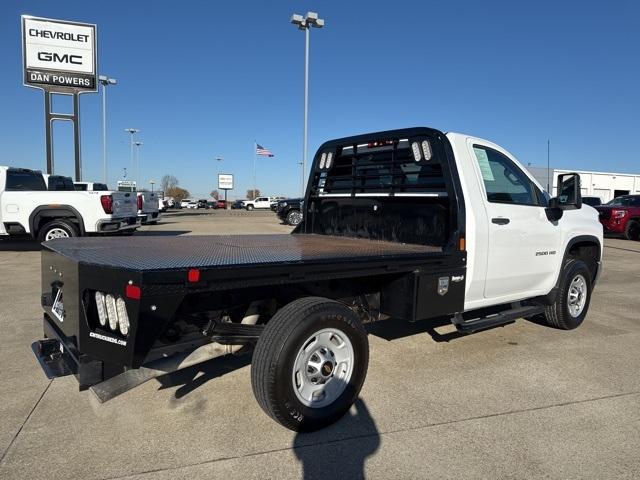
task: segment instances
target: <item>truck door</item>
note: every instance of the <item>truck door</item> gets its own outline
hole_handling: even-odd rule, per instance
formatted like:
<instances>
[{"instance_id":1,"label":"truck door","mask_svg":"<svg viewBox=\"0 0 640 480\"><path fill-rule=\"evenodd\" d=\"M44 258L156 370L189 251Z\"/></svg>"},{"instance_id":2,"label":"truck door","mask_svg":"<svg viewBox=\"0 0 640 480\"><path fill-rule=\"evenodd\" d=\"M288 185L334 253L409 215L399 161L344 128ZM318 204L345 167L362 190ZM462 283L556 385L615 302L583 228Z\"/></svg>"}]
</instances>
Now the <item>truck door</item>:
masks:
<instances>
[{"instance_id":1,"label":"truck door","mask_svg":"<svg viewBox=\"0 0 640 480\"><path fill-rule=\"evenodd\" d=\"M499 298L522 293L526 295L547 293L555 281L559 253L560 235L558 224L548 220L545 209L547 201L542 192L516 162L503 153L487 145L475 143L471 144L473 158L478 162L476 171L484 187L485 196L483 200L488 224L488 241L487 270L484 293L485 298Z\"/></svg>"}]
</instances>

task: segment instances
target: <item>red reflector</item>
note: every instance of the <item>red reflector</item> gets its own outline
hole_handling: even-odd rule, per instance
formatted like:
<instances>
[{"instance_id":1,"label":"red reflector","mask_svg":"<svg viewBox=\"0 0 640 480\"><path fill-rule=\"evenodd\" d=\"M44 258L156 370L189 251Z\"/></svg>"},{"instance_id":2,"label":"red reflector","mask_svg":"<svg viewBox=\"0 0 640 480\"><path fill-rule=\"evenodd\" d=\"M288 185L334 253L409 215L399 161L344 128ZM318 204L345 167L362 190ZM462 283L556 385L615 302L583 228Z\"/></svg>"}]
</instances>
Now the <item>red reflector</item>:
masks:
<instances>
[{"instance_id":1,"label":"red reflector","mask_svg":"<svg viewBox=\"0 0 640 480\"><path fill-rule=\"evenodd\" d=\"M141 290L139 286L128 284L125 289L125 294L127 298L138 300L141 298Z\"/></svg>"},{"instance_id":2,"label":"red reflector","mask_svg":"<svg viewBox=\"0 0 640 480\"><path fill-rule=\"evenodd\" d=\"M200 280L200 271L197 269L190 269L188 272L188 281L193 283L201 281Z\"/></svg>"}]
</instances>

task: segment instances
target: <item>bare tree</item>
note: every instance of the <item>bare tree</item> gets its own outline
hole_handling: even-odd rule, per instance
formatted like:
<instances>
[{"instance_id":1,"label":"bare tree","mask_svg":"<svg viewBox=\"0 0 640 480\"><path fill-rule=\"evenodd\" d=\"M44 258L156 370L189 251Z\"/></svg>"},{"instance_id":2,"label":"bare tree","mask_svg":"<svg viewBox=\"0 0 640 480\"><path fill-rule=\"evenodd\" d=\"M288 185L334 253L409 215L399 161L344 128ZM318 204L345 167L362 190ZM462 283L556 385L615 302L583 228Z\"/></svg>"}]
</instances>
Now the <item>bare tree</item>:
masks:
<instances>
[{"instance_id":1,"label":"bare tree","mask_svg":"<svg viewBox=\"0 0 640 480\"><path fill-rule=\"evenodd\" d=\"M253 200L259 196L261 195L260 190L258 189L248 189L246 193L247 198L251 200Z\"/></svg>"},{"instance_id":2,"label":"bare tree","mask_svg":"<svg viewBox=\"0 0 640 480\"><path fill-rule=\"evenodd\" d=\"M179 202L186 198L189 198L190 194L188 191L179 187L169 187L165 192L165 196L172 197L177 202Z\"/></svg>"},{"instance_id":3,"label":"bare tree","mask_svg":"<svg viewBox=\"0 0 640 480\"><path fill-rule=\"evenodd\" d=\"M176 188L179 184L179 180L175 176L170 174L167 174L162 177L161 182L161 186L162 190L166 192L167 190Z\"/></svg>"},{"instance_id":4,"label":"bare tree","mask_svg":"<svg viewBox=\"0 0 640 480\"><path fill-rule=\"evenodd\" d=\"M210 196L216 200L220 199L219 198L219 194L218 190L214 190L210 192Z\"/></svg>"}]
</instances>

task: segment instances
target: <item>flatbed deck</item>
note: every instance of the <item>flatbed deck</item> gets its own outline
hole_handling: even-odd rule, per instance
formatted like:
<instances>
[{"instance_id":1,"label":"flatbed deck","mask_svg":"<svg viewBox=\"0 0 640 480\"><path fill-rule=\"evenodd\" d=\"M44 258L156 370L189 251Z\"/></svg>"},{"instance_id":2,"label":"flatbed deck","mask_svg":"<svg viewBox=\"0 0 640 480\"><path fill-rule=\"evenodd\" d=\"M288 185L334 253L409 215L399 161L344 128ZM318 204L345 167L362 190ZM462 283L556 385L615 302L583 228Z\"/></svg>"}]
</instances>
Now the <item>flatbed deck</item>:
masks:
<instances>
[{"instance_id":1,"label":"flatbed deck","mask_svg":"<svg viewBox=\"0 0 640 480\"><path fill-rule=\"evenodd\" d=\"M443 253L439 247L314 234L267 234L263 235L227 235L160 237L112 237L106 238L84 237L52 240L44 244L45 248L83 264L142 271L174 270L188 268L199 268L208 269L238 266L303 264L308 263L328 263L391 259L396 260L422 259Z\"/></svg>"}]
</instances>

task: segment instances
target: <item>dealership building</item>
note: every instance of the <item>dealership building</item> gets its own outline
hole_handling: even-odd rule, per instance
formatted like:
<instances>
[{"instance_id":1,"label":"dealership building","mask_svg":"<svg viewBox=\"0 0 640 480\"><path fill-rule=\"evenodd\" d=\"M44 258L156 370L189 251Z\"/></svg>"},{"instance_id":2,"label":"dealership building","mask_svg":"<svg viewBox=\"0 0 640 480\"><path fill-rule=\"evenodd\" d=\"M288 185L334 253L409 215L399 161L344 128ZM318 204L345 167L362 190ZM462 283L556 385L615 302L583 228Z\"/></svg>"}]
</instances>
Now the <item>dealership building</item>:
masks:
<instances>
[{"instance_id":1,"label":"dealership building","mask_svg":"<svg viewBox=\"0 0 640 480\"><path fill-rule=\"evenodd\" d=\"M557 193L557 179L559 174L574 172L580 174L582 195L595 196L600 197L603 203L622 195L633 194L640 194L640 174L614 173L589 171L569 170L541 167L527 166L528 171L532 174L545 189L552 184L553 186L551 194L555 196Z\"/></svg>"}]
</instances>

